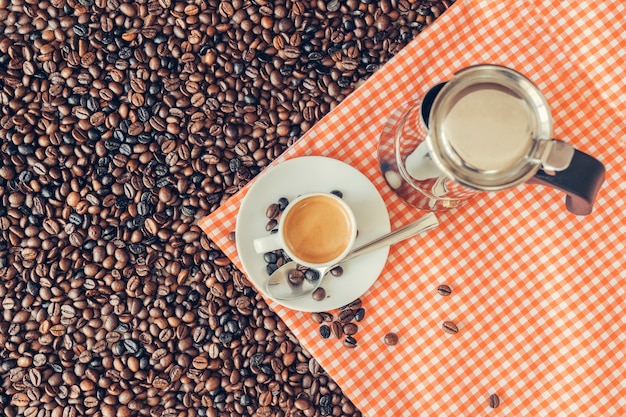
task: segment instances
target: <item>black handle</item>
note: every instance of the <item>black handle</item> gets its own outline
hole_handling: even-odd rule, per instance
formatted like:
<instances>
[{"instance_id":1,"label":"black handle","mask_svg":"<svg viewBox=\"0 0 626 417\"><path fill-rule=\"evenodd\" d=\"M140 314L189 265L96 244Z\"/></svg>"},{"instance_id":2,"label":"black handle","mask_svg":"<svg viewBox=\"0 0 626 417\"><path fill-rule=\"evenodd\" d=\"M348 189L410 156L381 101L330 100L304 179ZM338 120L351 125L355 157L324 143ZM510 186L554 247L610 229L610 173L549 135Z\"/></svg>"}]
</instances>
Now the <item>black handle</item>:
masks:
<instances>
[{"instance_id":1,"label":"black handle","mask_svg":"<svg viewBox=\"0 0 626 417\"><path fill-rule=\"evenodd\" d=\"M592 212L593 206L597 193L604 181L605 175L605 168L603 164L593 157L576 149L572 160L568 168L562 171L558 171L553 176L540 169L527 183L545 185L558 189L566 193L566 208L572 213L578 215L587 215Z\"/></svg>"}]
</instances>

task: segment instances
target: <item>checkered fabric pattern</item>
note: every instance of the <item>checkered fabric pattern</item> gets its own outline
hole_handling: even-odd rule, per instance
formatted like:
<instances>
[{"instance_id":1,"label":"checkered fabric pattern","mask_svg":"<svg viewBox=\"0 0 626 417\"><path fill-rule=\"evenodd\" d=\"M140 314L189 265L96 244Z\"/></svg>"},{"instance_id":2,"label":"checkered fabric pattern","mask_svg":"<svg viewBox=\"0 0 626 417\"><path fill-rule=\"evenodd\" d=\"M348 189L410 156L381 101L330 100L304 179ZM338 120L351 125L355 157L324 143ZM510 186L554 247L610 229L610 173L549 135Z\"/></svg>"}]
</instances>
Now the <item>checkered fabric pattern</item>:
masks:
<instances>
[{"instance_id":1,"label":"checkered fabric pattern","mask_svg":"<svg viewBox=\"0 0 626 417\"><path fill-rule=\"evenodd\" d=\"M420 216L420 212L399 200L383 180L376 159L377 141L390 110L409 100L415 100L436 83L450 78L456 70L477 63L499 63L525 74L544 92L552 108L556 136L603 161L608 175L591 215L579 218L565 211L563 193L538 186L523 185L503 192L482 194L463 207L440 214L440 228L392 247L384 271L371 289L362 297L367 316L359 325L357 349L345 349L338 339L321 339L309 315L268 302L304 345L366 416L626 416L626 93L626 3L620 0L596 2L519 1L515 2L459 1L273 163L304 155L322 155L344 161L368 176L384 198L394 230ZM199 224L240 269L235 245L227 237L234 230L237 210L248 189L244 188ZM448 319L460 327L456 335L444 334L441 324ZM386 332L396 332L400 342L395 346L384 345L383 338ZM446 283L453 289L449 297L438 296L436 286ZM500 407L490 410L487 397L494 392L500 397Z\"/></svg>"}]
</instances>

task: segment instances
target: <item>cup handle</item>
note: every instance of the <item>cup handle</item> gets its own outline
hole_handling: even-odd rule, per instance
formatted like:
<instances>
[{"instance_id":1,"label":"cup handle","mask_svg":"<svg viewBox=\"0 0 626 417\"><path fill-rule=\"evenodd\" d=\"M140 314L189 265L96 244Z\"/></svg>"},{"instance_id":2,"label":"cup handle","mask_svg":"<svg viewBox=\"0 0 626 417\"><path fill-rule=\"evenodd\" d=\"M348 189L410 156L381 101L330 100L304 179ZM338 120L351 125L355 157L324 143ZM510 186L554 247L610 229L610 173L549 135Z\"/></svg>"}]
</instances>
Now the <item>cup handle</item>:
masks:
<instances>
[{"instance_id":1,"label":"cup handle","mask_svg":"<svg viewBox=\"0 0 626 417\"><path fill-rule=\"evenodd\" d=\"M546 185L560 190L566 193L566 208L572 213L576 215L587 215L592 212L593 206L597 193L604 181L605 175L605 168L603 164L595 158L574 148L574 152L571 161L566 169L549 173L541 169L526 183L533 184Z\"/></svg>"},{"instance_id":2,"label":"cup handle","mask_svg":"<svg viewBox=\"0 0 626 417\"><path fill-rule=\"evenodd\" d=\"M281 243L280 238L278 233L263 237L258 238L253 241L255 251L260 254L263 254L281 248Z\"/></svg>"}]
</instances>

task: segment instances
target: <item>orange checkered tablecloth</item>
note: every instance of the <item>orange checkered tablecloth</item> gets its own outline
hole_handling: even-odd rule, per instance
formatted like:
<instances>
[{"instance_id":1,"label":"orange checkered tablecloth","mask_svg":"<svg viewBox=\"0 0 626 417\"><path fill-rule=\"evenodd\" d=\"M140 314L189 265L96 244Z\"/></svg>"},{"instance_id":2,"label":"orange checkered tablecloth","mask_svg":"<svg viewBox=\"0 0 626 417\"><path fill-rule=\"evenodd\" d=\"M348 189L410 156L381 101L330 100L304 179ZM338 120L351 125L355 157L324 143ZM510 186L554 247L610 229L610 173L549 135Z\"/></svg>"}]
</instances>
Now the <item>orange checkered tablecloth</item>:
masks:
<instances>
[{"instance_id":1,"label":"orange checkered tablecloth","mask_svg":"<svg viewBox=\"0 0 626 417\"><path fill-rule=\"evenodd\" d=\"M490 415L523 416L626 416L626 135L626 3L620 0L597 2L518 1L514 2L460 1L287 150L274 164L301 155L321 155L345 161L367 176L385 198L393 230L422 215L398 199L382 179L376 160L377 140L389 111L405 101L419 98L431 85L450 78L455 70L477 63L497 63L516 69L536 83L551 104L556 135L601 160L607 168L607 177L591 216L577 217L564 210L564 195L554 190L528 185L497 193L486 193L461 208L440 214L441 227L425 235L393 246L382 275L362 298L367 314L359 325L357 349L345 349L337 339L321 339L308 313L292 311L267 301L304 345L366 416L469 416ZM235 244L228 239L247 186L199 224L240 269ZM444 333L440 325L448 319L458 324L460 331L454 335ZM396 346L385 346L382 336L392 330L401 338ZM445 283L452 287L452 296L438 296L436 287ZM495 392L502 402L497 409L488 408L488 396Z\"/></svg>"}]
</instances>

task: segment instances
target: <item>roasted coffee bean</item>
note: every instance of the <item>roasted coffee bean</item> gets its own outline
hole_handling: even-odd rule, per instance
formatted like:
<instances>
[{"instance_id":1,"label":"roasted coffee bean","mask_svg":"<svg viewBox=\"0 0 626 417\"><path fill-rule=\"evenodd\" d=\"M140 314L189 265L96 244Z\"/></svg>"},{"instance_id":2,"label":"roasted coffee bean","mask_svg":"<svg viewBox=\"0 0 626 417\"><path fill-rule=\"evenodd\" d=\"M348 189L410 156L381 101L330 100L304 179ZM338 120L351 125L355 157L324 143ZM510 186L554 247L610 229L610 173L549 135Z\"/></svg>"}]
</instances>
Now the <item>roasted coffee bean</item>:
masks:
<instances>
[{"instance_id":1,"label":"roasted coffee bean","mask_svg":"<svg viewBox=\"0 0 626 417\"><path fill-rule=\"evenodd\" d=\"M289 200L287 198L283 197L280 197L277 203L280 211L284 211L288 204L289 204Z\"/></svg>"},{"instance_id":2,"label":"roasted coffee bean","mask_svg":"<svg viewBox=\"0 0 626 417\"><path fill-rule=\"evenodd\" d=\"M450 321L445 321L442 325L442 330L443 328L444 332L451 334L455 334L458 332L458 328L456 324Z\"/></svg>"},{"instance_id":3,"label":"roasted coffee bean","mask_svg":"<svg viewBox=\"0 0 626 417\"><path fill-rule=\"evenodd\" d=\"M451 288L447 285L440 285L439 287L438 285L437 291L440 295L445 296L449 296L451 293Z\"/></svg>"},{"instance_id":4,"label":"roasted coffee bean","mask_svg":"<svg viewBox=\"0 0 626 417\"><path fill-rule=\"evenodd\" d=\"M383 340L386 345L393 346L397 344L398 342L398 337L396 333L390 332L386 334L385 335L383 339Z\"/></svg>"},{"instance_id":5,"label":"roasted coffee bean","mask_svg":"<svg viewBox=\"0 0 626 417\"><path fill-rule=\"evenodd\" d=\"M338 339L340 339L342 337L343 333L343 324L338 321L334 321L331 326L331 329L334 336Z\"/></svg>"},{"instance_id":6,"label":"roasted coffee bean","mask_svg":"<svg viewBox=\"0 0 626 417\"><path fill-rule=\"evenodd\" d=\"M320 313L316 312L312 312L310 315L311 319L315 322L319 324L320 324L324 321L322 316Z\"/></svg>"},{"instance_id":7,"label":"roasted coffee bean","mask_svg":"<svg viewBox=\"0 0 626 417\"><path fill-rule=\"evenodd\" d=\"M357 346L357 342L355 338L351 336L346 336L346 337L343 342L344 346L351 349L356 347Z\"/></svg>"},{"instance_id":8,"label":"roasted coffee bean","mask_svg":"<svg viewBox=\"0 0 626 417\"><path fill-rule=\"evenodd\" d=\"M313 283L317 282L320 278L319 272L313 269L308 269L304 271L304 277L308 282Z\"/></svg>"},{"instance_id":9,"label":"roasted coffee bean","mask_svg":"<svg viewBox=\"0 0 626 417\"><path fill-rule=\"evenodd\" d=\"M341 307L340 306L340 310L344 310L351 309L356 311L362 307L362 300L359 298L355 300Z\"/></svg>"},{"instance_id":10,"label":"roasted coffee bean","mask_svg":"<svg viewBox=\"0 0 626 417\"><path fill-rule=\"evenodd\" d=\"M489 401L488 399L489 406L490 408L494 409L500 406L500 400L498 395L494 393L489 396Z\"/></svg>"},{"instance_id":11,"label":"roasted coffee bean","mask_svg":"<svg viewBox=\"0 0 626 417\"><path fill-rule=\"evenodd\" d=\"M336 266L330 270L330 274L333 276L339 277L339 276L343 275L343 267L339 266Z\"/></svg>"},{"instance_id":12,"label":"roasted coffee bean","mask_svg":"<svg viewBox=\"0 0 626 417\"><path fill-rule=\"evenodd\" d=\"M342 329L344 334L349 335L353 335L357 333L358 329L358 325L357 325L354 323L347 323L343 325Z\"/></svg>"},{"instance_id":13,"label":"roasted coffee bean","mask_svg":"<svg viewBox=\"0 0 626 417\"><path fill-rule=\"evenodd\" d=\"M325 339L329 338L331 334L331 330L329 326L325 324L322 324L319 329L320 335L321 337Z\"/></svg>"},{"instance_id":14,"label":"roasted coffee bean","mask_svg":"<svg viewBox=\"0 0 626 417\"><path fill-rule=\"evenodd\" d=\"M341 323L347 323L355 319L356 314L354 310L348 309L344 309L346 310L343 310L339 313L338 318Z\"/></svg>"},{"instance_id":15,"label":"roasted coffee bean","mask_svg":"<svg viewBox=\"0 0 626 417\"><path fill-rule=\"evenodd\" d=\"M362 321L364 319L365 315L365 310L364 308L361 308L357 309L354 316L354 320L358 322Z\"/></svg>"},{"instance_id":16,"label":"roasted coffee bean","mask_svg":"<svg viewBox=\"0 0 626 417\"><path fill-rule=\"evenodd\" d=\"M326 292L324 288L322 287L318 287L312 294L312 298L317 301L321 301L326 298Z\"/></svg>"},{"instance_id":17,"label":"roasted coffee bean","mask_svg":"<svg viewBox=\"0 0 626 417\"><path fill-rule=\"evenodd\" d=\"M288 272L288 279L289 283L295 286L301 285L303 283L304 279L304 274L301 270L295 269Z\"/></svg>"}]
</instances>

